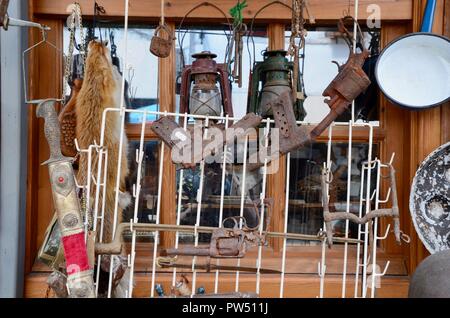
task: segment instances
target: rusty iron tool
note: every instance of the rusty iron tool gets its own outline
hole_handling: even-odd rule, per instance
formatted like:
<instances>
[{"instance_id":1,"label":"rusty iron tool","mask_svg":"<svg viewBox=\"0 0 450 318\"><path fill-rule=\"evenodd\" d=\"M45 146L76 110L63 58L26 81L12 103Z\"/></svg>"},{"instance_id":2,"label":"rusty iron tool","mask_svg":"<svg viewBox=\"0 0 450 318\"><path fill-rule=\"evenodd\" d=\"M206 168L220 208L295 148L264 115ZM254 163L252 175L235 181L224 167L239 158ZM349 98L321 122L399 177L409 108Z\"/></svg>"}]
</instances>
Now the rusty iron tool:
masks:
<instances>
[{"instance_id":1,"label":"rusty iron tool","mask_svg":"<svg viewBox=\"0 0 450 318\"><path fill-rule=\"evenodd\" d=\"M344 113L355 99L368 88L371 82L362 67L369 56L369 52L365 50L361 53L350 53L349 59L343 66L339 66L339 73L325 90L323 96L331 98L325 101L330 106L330 113L322 121L311 133L311 139L315 140L322 133L341 115Z\"/></svg>"},{"instance_id":2,"label":"rusty iron tool","mask_svg":"<svg viewBox=\"0 0 450 318\"><path fill-rule=\"evenodd\" d=\"M238 216L230 217L222 221L224 226L213 231L209 247L204 247L188 246L176 249L175 248L163 250L159 254L164 257L171 256L202 256L210 258L217 258L221 259L232 258L241 258L245 257L248 248L254 246L264 245L266 240L266 233L258 233L261 223L259 217L257 203L254 201L255 212L258 218L258 225L253 228L249 228L244 217ZM265 219L266 230L270 223L270 217L273 206L273 199L268 198L263 201L264 206L267 206L269 210ZM225 228L226 221L232 221L234 224L233 228Z\"/></svg>"},{"instance_id":3,"label":"rusty iron tool","mask_svg":"<svg viewBox=\"0 0 450 318\"><path fill-rule=\"evenodd\" d=\"M396 240L400 245L403 235L400 229L400 220L395 174L395 170L393 166L389 164L390 172L389 180L390 178L392 197L392 208L388 209L379 209L371 211L361 218L349 212L337 212L331 213L329 207L328 196L326 191L328 171L324 168L321 177L322 197L323 213L326 229L327 241L330 248L333 244L333 239L332 222L339 220L348 220L354 223L361 224L365 224L372 221L374 219L380 217L392 217L394 221L394 232Z\"/></svg>"},{"instance_id":4,"label":"rusty iron tool","mask_svg":"<svg viewBox=\"0 0 450 318\"><path fill-rule=\"evenodd\" d=\"M194 151L193 147L195 135L185 130L172 119L168 117L162 117L151 124L151 128L166 144L171 149L176 148L184 153L189 153L190 162L174 162L177 163L182 163L185 168L192 168L211 154L207 154L203 150L209 141L203 141L202 151ZM262 121L261 117L253 113L249 113L229 128L234 133L230 134L226 134L222 125L216 125L212 127L220 129L225 135L223 139L225 144L232 144L236 138L239 139L244 137L248 134L250 129L258 127Z\"/></svg>"},{"instance_id":5,"label":"rusty iron tool","mask_svg":"<svg viewBox=\"0 0 450 318\"><path fill-rule=\"evenodd\" d=\"M222 271L235 271L255 273L259 271L257 268L249 267L236 266L218 265L208 262L204 264L195 264L194 269L197 270L206 270L207 272L219 270ZM156 262L158 267L163 268L175 268L188 269L192 269L192 264L177 263L177 257L172 258L166 257L159 257ZM269 269L265 269L263 268L259 270L260 274L280 274L281 272L277 270Z\"/></svg>"}]
</instances>

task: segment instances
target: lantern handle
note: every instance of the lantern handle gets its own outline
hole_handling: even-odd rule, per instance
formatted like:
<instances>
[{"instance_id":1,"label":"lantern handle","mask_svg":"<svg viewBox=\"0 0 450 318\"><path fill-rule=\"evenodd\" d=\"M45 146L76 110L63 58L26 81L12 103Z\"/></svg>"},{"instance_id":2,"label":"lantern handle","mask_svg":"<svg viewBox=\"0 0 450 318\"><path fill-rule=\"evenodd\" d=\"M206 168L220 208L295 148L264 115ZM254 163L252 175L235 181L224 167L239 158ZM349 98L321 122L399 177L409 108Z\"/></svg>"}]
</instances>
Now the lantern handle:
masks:
<instances>
[{"instance_id":1,"label":"lantern handle","mask_svg":"<svg viewBox=\"0 0 450 318\"><path fill-rule=\"evenodd\" d=\"M195 6L186 13L179 24L177 33L179 34L186 18L193 12L201 7L206 6L210 6L217 10L218 11L224 16L227 21L227 25L229 26L230 35L232 33L232 29L231 25L230 20L224 11L221 9L216 5L212 3L205 1ZM181 54L182 67L184 68L186 64L184 55L183 48L184 39L188 30L185 30L182 36L177 36ZM228 56L230 48L230 38L231 37L227 36L227 52L225 58L225 62L224 62L226 65L226 57Z\"/></svg>"},{"instance_id":2,"label":"lantern handle","mask_svg":"<svg viewBox=\"0 0 450 318\"><path fill-rule=\"evenodd\" d=\"M250 64L250 69L252 69L253 65L256 62L256 50L253 33L254 35L254 23L256 19L257 16L263 11L269 7L278 4L283 6L295 13L292 7L280 1L276 0L265 5L258 10L252 18L249 32L249 36L247 38L247 48L249 56ZM255 60L255 61L252 61L252 56L250 50L249 43L249 39L250 37L252 41L253 51L253 56Z\"/></svg>"},{"instance_id":3,"label":"lantern handle","mask_svg":"<svg viewBox=\"0 0 450 318\"><path fill-rule=\"evenodd\" d=\"M190 91L191 81L190 79L192 71L192 67L188 67L185 72L183 72L181 81L180 102L180 113L188 113L189 109L188 105L190 97Z\"/></svg>"}]
</instances>

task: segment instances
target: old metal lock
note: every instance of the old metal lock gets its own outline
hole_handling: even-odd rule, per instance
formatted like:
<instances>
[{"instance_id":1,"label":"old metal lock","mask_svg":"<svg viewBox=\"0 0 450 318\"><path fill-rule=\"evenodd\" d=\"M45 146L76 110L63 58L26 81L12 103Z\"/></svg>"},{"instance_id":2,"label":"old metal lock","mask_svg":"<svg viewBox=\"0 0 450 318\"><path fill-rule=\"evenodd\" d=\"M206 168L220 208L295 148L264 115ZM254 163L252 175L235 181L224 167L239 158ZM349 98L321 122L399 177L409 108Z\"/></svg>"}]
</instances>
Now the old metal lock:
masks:
<instances>
[{"instance_id":1,"label":"old metal lock","mask_svg":"<svg viewBox=\"0 0 450 318\"><path fill-rule=\"evenodd\" d=\"M158 57L163 58L167 58L170 54L172 50L172 48L173 42L175 38L172 35L170 30L166 25L162 24L156 28L156 29L153 37L151 41L150 50L151 53ZM168 37L168 39L166 39L160 36L160 31L165 31Z\"/></svg>"},{"instance_id":2,"label":"old metal lock","mask_svg":"<svg viewBox=\"0 0 450 318\"><path fill-rule=\"evenodd\" d=\"M275 50L264 52L264 61L256 63L253 71L250 76L250 87L248 107L248 112L253 112L259 114L263 117L272 117L273 113L270 104L285 92L292 96L292 80L294 78L294 62L289 62L286 56L287 52L282 50ZM297 98L293 103L295 118L302 121L306 115L303 105L303 100ZM300 81L296 87L301 87ZM259 92L259 87L263 88Z\"/></svg>"}]
</instances>

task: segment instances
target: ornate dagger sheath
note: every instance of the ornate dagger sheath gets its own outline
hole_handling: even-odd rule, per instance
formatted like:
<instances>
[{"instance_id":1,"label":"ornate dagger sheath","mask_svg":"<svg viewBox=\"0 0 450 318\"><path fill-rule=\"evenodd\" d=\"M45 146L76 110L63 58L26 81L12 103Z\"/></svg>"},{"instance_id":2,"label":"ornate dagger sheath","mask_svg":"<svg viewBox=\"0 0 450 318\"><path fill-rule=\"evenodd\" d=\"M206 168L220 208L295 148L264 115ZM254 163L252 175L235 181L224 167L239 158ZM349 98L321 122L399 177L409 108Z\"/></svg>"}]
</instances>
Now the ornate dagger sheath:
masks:
<instances>
[{"instance_id":1,"label":"ornate dagger sheath","mask_svg":"<svg viewBox=\"0 0 450 318\"><path fill-rule=\"evenodd\" d=\"M44 132L50 148L50 159L43 164L48 166L55 210L56 210L60 227L66 262L67 278L67 282L70 298L95 298L93 275L93 271L89 264L85 240L85 236L79 200L77 195L73 169L72 164L73 159L62 156L60 145L60 130L58 118L55 108L55 100L49 99L41 102L37 108L37 118L45 118Z\"/></svg>"}]
</instances>

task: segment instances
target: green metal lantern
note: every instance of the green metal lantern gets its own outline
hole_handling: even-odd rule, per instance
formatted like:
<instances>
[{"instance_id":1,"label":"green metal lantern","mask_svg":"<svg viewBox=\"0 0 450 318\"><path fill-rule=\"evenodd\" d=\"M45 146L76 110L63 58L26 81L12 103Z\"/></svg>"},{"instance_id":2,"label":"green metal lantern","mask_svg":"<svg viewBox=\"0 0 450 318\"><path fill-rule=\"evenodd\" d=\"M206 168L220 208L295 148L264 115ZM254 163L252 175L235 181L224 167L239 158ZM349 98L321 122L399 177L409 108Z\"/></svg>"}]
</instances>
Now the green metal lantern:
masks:
<instances>
[{"instance_id":1,"label":"green metal lantern","mask_svg":"<svg viewBox=\"0 0 450 318\"><path fill-rule=\"evenodd\" d=\"M259 114L263 117L273 117L272 109L269 104L287 91L293 96L294 113L297 120L303 120L307 116L303 106L304 98L298 96L297 92L293 93L292 82L294 70L294 63L289 61L286 57L287 52L283 50L275 50L273 51L265 51L263 62L257 62L250 77L250 87L247 113L251 112ZM297 87L302 87L299 75Z\"/></svg>"}]
</instances>

